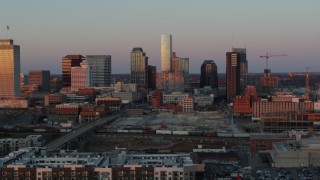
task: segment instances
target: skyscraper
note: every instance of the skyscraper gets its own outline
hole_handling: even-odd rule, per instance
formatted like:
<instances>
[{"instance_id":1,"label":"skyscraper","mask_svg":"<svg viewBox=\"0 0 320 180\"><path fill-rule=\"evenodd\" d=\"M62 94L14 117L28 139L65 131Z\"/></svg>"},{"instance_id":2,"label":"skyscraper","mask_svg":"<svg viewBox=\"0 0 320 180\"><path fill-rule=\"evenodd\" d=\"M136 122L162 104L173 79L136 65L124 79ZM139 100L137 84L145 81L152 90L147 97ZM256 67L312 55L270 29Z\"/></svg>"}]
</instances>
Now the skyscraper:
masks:
<instances>
[{"instance_id":1,"label":"skyscraper","mask_svg":"<svg viewBox=\"0 0 320 180\"><path fill-rule=\"evenodd\" d=\"M214 60L204 60L202 65L201 66L200 86L202 88L205 86L209 86L213 89L218 89L218 81L217 70L217 66Z\"/></svg>"},{"instance_id":2,"label":"skyscraper","mask_svg":"<svg viewBox=\"0 0 320 180\"><path fill-rule=\"evenodd\" d=\"M156 88L156 76L157 78L156 66L150 66L149 64L148 69L148 88L152 90L155 90Z\"/></svg>"},{"instance_id":3,"label":"skyscraper","mask_svg":"<svg viewBox=\"0 0 320 180\"><path fill-rule=\"evenodd\" d=\"M172 69L172 36L170 35L161 35L161 71L171 71Z\"/></svg>"},{"instance_id":4,"label":"skyscraper","mask_svg":"<svg viewBox=\"0 0 320 180\"><path fill-rule=\"evenodd\" d=\"M248 68L248 62L246 56L246 48L232 48L232 52L236 52L239 53L240 61L240 91L241 93L244 92L247 86L247 82Z\"/></svg>"},{"instance_id":5,"label":"skyscraper","mask_svg":"<svg viewBox=\"0 0 320 180\"><path fill-rule=\"evenodd\" d=\"M141 86L147 87L148 85L148 58L146 55L146 54L141 47L136 47L132 49L131 56L131 83L134 83Z\"/></svg>"},{"instance_id":6,"label":"skyscraper","mask_svg":"<svg viewBox=\"0 0 320 180\"><path fill-rule=\"evenodd\" d=\"M2 39L4 40L0 40L0 97L19 97L20 95L20 46L16 45L14 45L13 40L9 39Z\"/></svg>"},{"instance_id":7,"label":"skyscraper","mask_svg":"<svg viewBox=\"0 0 320 180\"><path fill-rule=\"evenodd\" d=\"M86 55L87 59L88 65L91 69L92 73L92 85L95 87L107 87L111 85L111 56L109 55Z\"/></svg>"},{"instance_id":8,"label":"skyscraper","mask_svg":"<svg viewBox=\"0 0 320 180\"><path fill-rule=\"evenodd\" d=\"M81 55L68 55L64 57L63 56L62 63L62 86L65 87L70 87L71 85L71 67L81 66L80 65L80 64L85 58Z\"/></svg>"},{"instance_id":9,"label":"skyscraper","mask_svg":"<svg viewBox=\"0 0 320 180\"><path fill-rule=\"evenodd\" d=\"M85 60L77 67L72 67L71 70L71 91L78 92L78 91L80 88L84 88L92 86L92 74L91 69L88 65L86 60Z\"/></svg>"},{"instance_id":10,"label":"skyscraper","mask_svg":"<svg viewBox=\"0 0 320 180\"><path fill-rule=\"evenodd\" d=\"M240 59L241 53L235 52L227 52L226 55L226 101L228 102L232 102L232 101L236 96L240 94Z\"/></svg>"},{"instance_id":11,"label":"skyscraper","mask_svg":"<svg viewBox=\"0 0 320 180\"><path fill-rule=\"evenodd\" d=\"M30 72L29 70L28 81L28 85L36 85L40 86L39 92L50 92L50 71L48 70L31 70Z\"/></svg>"},{"instance_id":12,"label":"skyscraper","mask_svg":"<svg viewBox=\"0 0 320 180\"><path fill-rule=\"evenodd\" d=\"M177 57L175 52L173 52L172 59L172 69L176 75L177 74L182 73L182 75L184 79L184 83L183 83L185 88L188 87L189 83L189 58L183 58Z\"/></svg>"}]
</instances>

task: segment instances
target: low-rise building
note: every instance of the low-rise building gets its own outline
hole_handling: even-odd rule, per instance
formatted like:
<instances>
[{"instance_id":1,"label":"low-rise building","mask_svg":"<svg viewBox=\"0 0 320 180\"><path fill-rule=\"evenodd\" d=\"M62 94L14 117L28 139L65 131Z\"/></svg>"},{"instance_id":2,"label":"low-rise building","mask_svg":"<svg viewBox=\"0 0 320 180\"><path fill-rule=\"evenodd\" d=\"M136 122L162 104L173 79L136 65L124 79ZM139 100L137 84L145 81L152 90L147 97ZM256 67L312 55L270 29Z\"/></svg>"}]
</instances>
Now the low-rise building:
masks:
<instances>
[{"instance_id":1,"label":"low-rise building","mask_svg":"<svg viewBox=\"0 0 320 180\"><path fill-rule=\"evenodd\" d=\"M46 95L44 98L45 106L55 105L64 103L65 101L66 103L66 96L62 94L49 94L51 95Z\"/></svg>"},{"instance_id":2,"label":"low-rise building","mask_svg":"<svg viewBox=\"0 0 320 180\"><path fill-rule=\"evenodd\" d=\"M121 103L121 102L120 98L104 97L97 97L95 101L96 101L96 105L101 105L109 108L113 111L120 111Z\"/></svg>"},{"instance_id":3,"label":"low-rise building","mask_svg":"<svg viewBox=\"0 0 320 180\"><path fill-rule=\"evenodd\" d=\"M180 92L173 92L169 94L163 94L163 104L177 104L179 103L184 99L189 97L189 94Z\"/></svg>"}]
</instances>

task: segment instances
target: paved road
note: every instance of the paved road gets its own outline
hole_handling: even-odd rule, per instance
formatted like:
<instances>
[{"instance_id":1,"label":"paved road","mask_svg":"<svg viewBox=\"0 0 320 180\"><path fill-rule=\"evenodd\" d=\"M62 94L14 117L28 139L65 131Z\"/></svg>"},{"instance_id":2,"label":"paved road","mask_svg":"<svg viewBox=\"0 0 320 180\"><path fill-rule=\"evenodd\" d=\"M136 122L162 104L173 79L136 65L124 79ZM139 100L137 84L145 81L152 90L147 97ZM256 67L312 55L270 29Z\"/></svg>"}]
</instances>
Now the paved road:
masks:
<instances>
[{"instance_id":1,"label":"paved road","mask_svg":"<svg viewBox=\"0 0 320 180\"><path fill-rule=\"evenodd\" d=\"M74 130L69 133L62 136L50 143L46 145L48 151L50 151L59 150L59 146L60 147L67 142L71 141L72 139L76 138L81 135L99 126L106 124L122 115L120 114L116 114L118 115L109 116L99 120L93 122L80 127L79 128Z\"/></svg>"}]
</instances>

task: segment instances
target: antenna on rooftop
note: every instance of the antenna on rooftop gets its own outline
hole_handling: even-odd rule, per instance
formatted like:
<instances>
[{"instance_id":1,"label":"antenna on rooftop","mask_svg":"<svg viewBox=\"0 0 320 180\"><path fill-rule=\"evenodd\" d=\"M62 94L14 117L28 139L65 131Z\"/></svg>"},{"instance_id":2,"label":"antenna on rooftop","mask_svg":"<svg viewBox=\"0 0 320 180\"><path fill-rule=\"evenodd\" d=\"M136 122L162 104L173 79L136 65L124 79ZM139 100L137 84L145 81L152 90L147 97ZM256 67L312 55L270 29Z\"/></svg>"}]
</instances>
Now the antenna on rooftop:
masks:
<instances>
[{"instance_id":1,"label":"antenna on rooftop","mask_svg":"<svg viewBox=\"0 0 320 180\"><path fill-rule=\"evenodd\" d=\"M9 34L10 26L6 26L6 36L8 40L9 38Z\"/></svg>"}]
</instances>

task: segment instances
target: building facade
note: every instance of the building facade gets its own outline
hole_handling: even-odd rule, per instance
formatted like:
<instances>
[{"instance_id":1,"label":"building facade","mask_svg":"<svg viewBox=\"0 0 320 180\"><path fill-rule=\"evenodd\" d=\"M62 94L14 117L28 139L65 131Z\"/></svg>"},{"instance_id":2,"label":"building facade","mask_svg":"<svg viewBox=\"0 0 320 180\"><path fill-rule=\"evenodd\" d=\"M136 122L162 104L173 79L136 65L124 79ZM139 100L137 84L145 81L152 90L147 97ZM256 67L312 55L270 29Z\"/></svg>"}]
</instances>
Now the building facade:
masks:
<instances>
[{"instance_id":1,"label":"building facade","mask_svg":"<svg viewBox=\"0 0 320 180\"><path fill-rule=\"evenodd\" d=\"M50 92L50 71L48 70L32 70L30 71L29 72L28 81L28 85L38 85L39 87L39 91L42 92Z\"/></svg>"},{"instance_id":2,"label":"building facade","mask_svg":"<svg viewBox=\"0 0 320 180\"><path fill-rule=\"evenodd\" d=\"M217 66L214 60L204 60L203 64L201 66L200 86L202 88L205 86L209 86L214 89L218 89L218 81L217 70Z\"/></svg>"},{"instance_id":3,"label":"building facade","mask_svg":"<svg viewBox=\"0 0 320 180\"><path fill-rule=\"evenodd\" d=\"M171 71L172 69L172 36L170 35L161 35L161 71Z\"/></svg>"},{"instance_id":4,"label":"building facade","mask_svg":"<svg viewBox=\"0 0 320 180\"><path fill-rule=\"evenodd\" d=\"M91 69L92 73L92 83L93 87L109 87L111 84L111 56L109 55L88 55L86 56L88 64L88 65Z\"/></svg>"},{"instance_id":5,"label":"building facade","mask_svg":"<svg viewBox=\"0 0 320 180\"><path fill-rule=\"evenodd\" d=\"M143 52L143 49L139 47L136 47L132 49L131 56L131 83L136 84L140 86L147 87L148 83L148 57L147 57L145 52Z\"/></svg>"},{"instance_id":6,"label":"building facade","mask_svg":"<svg viewBox=\"0 0 320 180\"><path fill-rule=\"evenodd\" d=\"M228 102L232 102L232 101L238 94L239 96L241 91L240 86L240 53L234 52L227 52L226 55L226 101Z\"/></svg>"},{"instance_id":7,"label":"building facade","mask_svg":"<svg viewBox=\"0 0 320 180\"><path fill-rule=\"evenodd\" d=\"M235 52L239 53L240 63L240 91L243 92L244 92L246 87L247 87L247 80L248 68L248 64L247 57L246 48L232 48L232 52Z\"/></svg>"},{"instance_id":8,"label":"building facade","mask_svg":"<svg viewBox=\"0 0 320 180\"><path fill-rule=\"evenodd\" d=\"M0 82L1 86L0 87L0 97L19 97L21 92L20 91L20 46L14 44L13 40L9 39L2 39L4 40L0 40Z\"/></svg>"},{"instance_id":9,"label":"building facade","mask_svg":"<svg viewBox=\"0 0 320 180\"><path fill-rule=\"evenodd\" d=\"M90 66L89 68L86 60L79 64L81 65L78 67L72 67L71 70L71 91L76 92L78 92L79 89L84 88L91 87L92 85L92 72Z\"/></svg>"},{"instance_id":10,"label":"building facade","mask_svg":"<svg viewBox=\"0 0 320 180\"><path fill-rule=\"evenodd\" d=\"M156 81L157 73L156 66L150 66L149 64L148 69L148 88L152 90L155 90L156 88Z\"/></svg>"},{"instance_id":11,"label":"building facade","mask_svg":"<svg viewBox=\"0 0 320 180\"><path fill-rule=\"evenodd\" d=\"M84 56L80 55L68 55L64 57L63 56L62 63L62 86L65 87L70 87L71 85L71 67L75 67L80 66L80 64L85 58Z\"/></svg>"}]
</instances>

